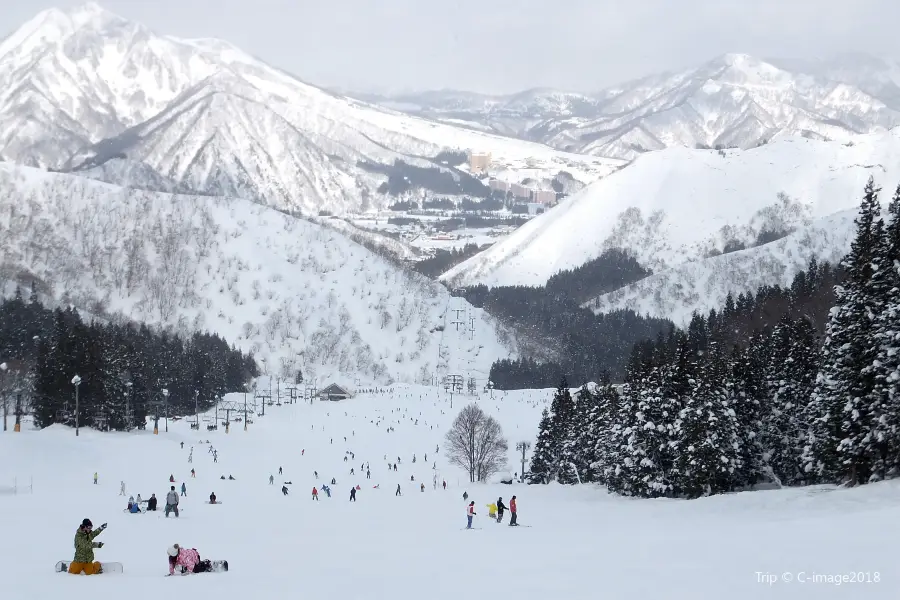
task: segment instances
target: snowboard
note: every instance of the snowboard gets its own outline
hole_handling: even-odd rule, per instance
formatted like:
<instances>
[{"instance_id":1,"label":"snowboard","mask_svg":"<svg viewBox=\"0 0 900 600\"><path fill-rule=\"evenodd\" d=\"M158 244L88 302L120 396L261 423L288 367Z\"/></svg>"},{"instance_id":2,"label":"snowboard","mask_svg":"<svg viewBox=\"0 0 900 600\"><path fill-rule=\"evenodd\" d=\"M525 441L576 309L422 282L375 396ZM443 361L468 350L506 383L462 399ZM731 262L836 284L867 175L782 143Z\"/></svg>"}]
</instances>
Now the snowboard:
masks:
<instances>
[{"instance_id":1,"label":"snowboard","mask_svg":"<svg viewBox=\"0 0 900 600\"><path fill-rule=\"evenodd\" d=\"M101 562L102 570L100 574L123 573L123 567L122 563L114 562ZM67 573L70 565L73 561L69 560L57 562L55 568L56 572L61 573Z\"/></svg>"},{"instance_id":2,"label":"snowboard","mask_svg":"<svg viewBox=\"0 0 900 600\"><path fill-rule=\"evenodd\" d=\"M204 502L207 504L213 504L218 505L224 503L220 500L217 500L217 501L213 503L207 500L207 501Z\"/></svg>"},{"instance_id":3,"label":"snowboard","mask_svg":"<svg viewBox=\"0 0 900 600\"><path fill-rule=\"evenodd\" d=\"M229 569L228 560L211 560L210 562L212 567L210 571L205 571L201 573L191 573L193 574L216 573L220 573L227 572ZM187 572L181 573L177 569L175 575L187 575ZM172 576L172 574L166 574L166 576Z\"/></svg>"}]
</instances>

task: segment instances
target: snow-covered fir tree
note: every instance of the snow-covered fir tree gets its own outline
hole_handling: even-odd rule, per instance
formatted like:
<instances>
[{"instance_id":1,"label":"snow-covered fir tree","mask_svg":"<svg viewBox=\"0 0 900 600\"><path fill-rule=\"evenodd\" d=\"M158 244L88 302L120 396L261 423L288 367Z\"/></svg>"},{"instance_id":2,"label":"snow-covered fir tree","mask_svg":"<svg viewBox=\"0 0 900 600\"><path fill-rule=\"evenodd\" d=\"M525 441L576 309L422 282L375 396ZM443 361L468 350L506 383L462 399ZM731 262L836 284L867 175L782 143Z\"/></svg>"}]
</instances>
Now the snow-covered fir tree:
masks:
<instances>
[{"instance_id":1,"label":"snow-covered fir tree","mask_svg":"<svg viewBox=\"0 0 900 600\"><path fill-rule=\"evenodd\" d=\"M548 483L551 479L551 470L554 459L553 454L553 445L551 431L551 421L549 411L545 408L542 412L542 416L538 428L538 433L531 460L528 476L530 482L535 483Z\"/></svg>"},{"instance_id":2,"label":"snow-covered fir tree","mask_svg":"<svg viewBox=\"0 0 900 600\"><path fill-rule=\"evenodd\" d=\"M762 423L760 428L759 443L762 450L762 465L768 478L780 485L794 485L805 481L802 465L802 452L805 430L805 409L813 391L818 365L819 352L813 325L805 318L794 320L784 317L770 335L769 355L766 367L766 399L763 403Z\"/></svg>"},{"instance_id":3,"label":"snow-covered fir tree","mask_svg":"<svg viewBox=\"0 0 900 600\"><path fill-rule=\"evenodd\" d=\"M832 310L823 351L823 360L809 409L811 419L808 444L805 450L805 471L825 481L839 481L854 484L867 482L875 473L876 462L869 439L872 419L878 415L874 393L876 382L875 364L879 348L875 327L875 316L885 309L886 298L877 293L881 286L876 285L875 276L886 253L883 248L885 242L878 198L879 189L871 178L866 186L856 223L856 235L843 265L846 270L846 281L837 291L837 304Z\"/></svg>"}]
</instances>

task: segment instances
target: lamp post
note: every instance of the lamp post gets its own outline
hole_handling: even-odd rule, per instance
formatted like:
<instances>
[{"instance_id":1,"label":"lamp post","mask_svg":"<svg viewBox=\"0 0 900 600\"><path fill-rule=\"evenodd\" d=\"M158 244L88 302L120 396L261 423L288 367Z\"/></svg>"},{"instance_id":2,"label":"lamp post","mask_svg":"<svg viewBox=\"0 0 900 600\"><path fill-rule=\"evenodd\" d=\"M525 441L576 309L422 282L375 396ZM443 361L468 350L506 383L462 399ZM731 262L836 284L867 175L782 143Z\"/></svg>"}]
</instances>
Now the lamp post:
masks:
<instances>
[{"instance_id":1,"label":"lamp post","mask_svg":"<svg viewBox=\"0 0 900 600\"><path fill-rule=\"evenodd\" d=\"M127 381L125 385L127 389L126 400L125 418L125 422L126 430L130 430L132 426L132 419L130 410L130 402L132 391L133 385L133 381Z\"/></svg>"},{"instance_id":2,"label":"lamp post","mask_svg":"<svg viewBox=\"0 0 900 600\"><path fill-rule=\"evenodd\" d=\"M75 388L75 421L76 437L79 436L79 387L82 379L76 374L71 381Z\"/></svg>"},{"instance_id":3,"label":"lamp post","mask_svg":"<svg viewBox=\"0 0 900 600\"><path fill-rule=\"evenodd\" d=\"M0 385L0 395L2 395L3 409L3 432L7 431L8 400L6 395L5 382L8 368L7 364L4 362L0 364L0 375L2 375L2 385Z\"/></svg>"},{"instance_id":4,"label":"lamp post","mask_svg":"<svg viewBox=\"0 0 900 600\"><path fill-rule=\"evenodd\" d=\"M168 389L163 388L161 391L164 398L164 403L165 419L166 423L165 427L165 431L168 432L168 419L167 400L169 393Z\"/></svg>"}]
</instances>

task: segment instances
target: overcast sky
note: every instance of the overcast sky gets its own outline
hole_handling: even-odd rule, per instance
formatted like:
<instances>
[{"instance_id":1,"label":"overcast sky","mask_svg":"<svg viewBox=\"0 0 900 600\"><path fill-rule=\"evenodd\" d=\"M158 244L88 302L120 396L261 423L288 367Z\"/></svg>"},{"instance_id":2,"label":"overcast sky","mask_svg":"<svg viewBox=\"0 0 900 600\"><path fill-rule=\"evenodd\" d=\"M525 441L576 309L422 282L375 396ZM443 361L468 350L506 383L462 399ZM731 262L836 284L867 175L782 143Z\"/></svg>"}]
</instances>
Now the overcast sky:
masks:
<instances>
[{"instance_id":1,"label":"overcast sky","mask_svg":"<svg viewBox=\"0 0 900 600\"><path fill-rule=\"evenodd\" d=\"M893 0L539 0L106 0L101 6L164 33L181 37L219 37L314 84L372 91L454 88L496 93L541 86L590 91L659 71L692 66L726 52L742 52L764 57L825 57L839 52L856 51L898 56L896 27L900 19L900 2ZM64 0L0 0L3 30L11 31L46 7L75 7L83 2Z\"/></svg>"}]
</instances>

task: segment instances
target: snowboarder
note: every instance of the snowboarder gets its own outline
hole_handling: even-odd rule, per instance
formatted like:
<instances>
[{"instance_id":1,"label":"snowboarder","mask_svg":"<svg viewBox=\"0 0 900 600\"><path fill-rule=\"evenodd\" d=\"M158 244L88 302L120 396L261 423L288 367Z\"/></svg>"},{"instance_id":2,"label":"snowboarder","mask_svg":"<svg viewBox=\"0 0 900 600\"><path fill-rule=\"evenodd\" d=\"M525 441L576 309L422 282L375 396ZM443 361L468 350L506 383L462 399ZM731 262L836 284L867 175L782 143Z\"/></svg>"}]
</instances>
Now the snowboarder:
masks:
<instances>
[{"instance_id":1,"label":"snowboarder","mask_svg":"<svg viewBox=\"0 0 900 600\"><path fill-rule=\"evenodd\" d=\"M174 483L175 481L174 475L172 474L170 474L170 478L169 481L170 483Z\"/></svg>"},{"instance_id":2,"label":"snowboarder","mask_svg":"<svg viewBox=\"0 0 900 600\"><path fill-rule=\"evenodd\" d=\"M510 521L509 526L518 526L517 519L517 509L516 496L514 495L511 499L509 506L510 513L511 513Z\"/></svg>"},{"instance_id":3,"label":"snowboarder","mask_svg":"<svg viewBox=\"0 0 900 600\"><path fill-rule=\"evenodd\" d=\"M269 484L272 485L274 484L274 476L270 474L269 480Z\"/></svg>"},{"instance_id":4,"label":"snowboarder","mask_svg":"<svg viewBox=\"0 0 900 600\"><path fill-rule=\"evenodd\" d=\"M126 496L126 489L125 482L121 480L120 485L120 496Z\"/></svg>"},{"instance_id":5,"label":"snowboarder","mask_svg":"<svg viewBox=\"0 0 900 600\"><path fill-rule=\"evenodd\" d=\"M314 475L315 479L318 479L318 472L316 471L314 471Z\"/></svg>"},{"instance_id":6,"label":"snowboarder","mask_svg":"<svg viewBox=\"0 0 900 600\"><path fill-rule=\"evenodd\" d=\"M181 494L182 496L186 496L186 486L184 482L183 482L181 486Z\"/></svg>"},{"instance_id":7,"label":"snowboarder","mask_svg":"<svg viewBox=\"0 0 900 600\"><path fill-rule=\"evenodd\" d=\"M180 444L182 450L184 448L184 444L183 440Z\"/></svg>"},{"instance_id":8,"label":"snowboarder","mask_svg":"<svg viewBox=\"0 0 900 600\"><path fill-rule=\"evenodd\" d=\"M445 480L443 480L443 489L446 490L447 486L447 484Z\"/></svg>"},{"instance_id":9,"label":"snowboarder","mask_svg":"<svg viewBox=\"0 0 900 600\"><path fill-rule=\"evenodd\" d=\"M212 571L212 566L211 561L207 560L201 560L200 556L197 550L193 548L182 548L177 543L167 549L169 569L169 575L174 575L176 567L179 567L181 574L201 573Z\"/></svg>"},{"instance_id":10,"label":"snowboarder","mask_svg":"<svg viewBox=\"0 0 900 600\"><path fill-rule=\"evenodd\" d=\"M316 487L313 487L312 490L312 499L317 501L319 500L318 495L318 491Z\"/></svg>"},{"instance_id":11,"label":"snowboarder","mask_svg":"<svg viewBox=\"0 0 900 600\"><path fill-rule=\"evenodd\" d=\"M497 522L500 523L502 522L504 511L508 508L504 504L501 496L496 503L497 509Z\"/></svg>"},{"instance_id":12,"label":"snowboarder","mask_svg":"<svg viewBox=\"0 0 900 600\"><path fill-rule=\"evenodd\" d=\"M350 501L356 502L356 488L351 488L350 497Z\"/></svg>"},{"instance_id":13,"label":"snowboarder","mask_svg":"<svg viewBox=\"0 0 900 600\"><path fill-rule=\"evenodd\" d=\"M100 562L95 562L93 548L103 548L103 542L94 542L95 538L106 529L107 525L105 522L96 530L92 532L92 523L89 519L85 518L82 522L81 526L77 529L74 539L75 553L73 561L69 566L68 573L73 574L79 574L83 572L87 575L98 574L102 572L102 567Z\"/></svg>"},{"instance_id":14,"label":"snowboarder","mask_svg":"<svg viewBox=\"0 0 900 600\"><path fill-rule=\"evenodd\" d=\"M463 497L464 501L468 500L468 495L467 491L464 491Z\"/></svg>"},{"instance_id":15,"label":"snowboarder","mask_svg":"<svg viewBox=\"0 0 900 600\"><path fill-rule=\"evenodd\" d=\"M425 491L425 488L424 483L421 483L420 486L420 491L423 492Z\"/></svg>"},{"instance_id":16,"label":"snowboarder","mask_svg":"<svg viewBox=\"0 0 900 600\"><path fill-rule=\"evenodd\" d=\"M191 477L194 478L196 477L195 471L192 467L191 472Z\"/></svg>"},{"instance_id":17,"label":"snowboarder","mask_svg":"<svg viewBox=\"0 0 900 600\"><path fill-rule=\"evenodd\" d=\"M175 486L171 486L170 490L167 494L166 500L165 513L166 518L168 518L170 512L174 512L177 519L179 516L179 512L178 508L179 500L179 496L176 491Z\"/></svg>"},{"instance_id":18,"label":"snowboarder","mask_svg":"<svg viewBox=\"0 0 900 600\"><path fill-rule=\"evenodd\" d=\"M328 498L329 497L330 499L331 495L331 490L329 486L325 485L323 485L322 488L325 492Z\"/></svg>"},{"instance_id":19,"label":"snowboarder","mask_svg":"<svg viewBox=\"0 0 900 600\"><path fill-rule=\"evenodd\" d=\"M467 508L467 529L472 529L472 522L473 518L476 514L474 510L474 501L471 501Z\"/></svg>"},{"instance_id":20,"label":"snowboarder","mask_svg":"<svg viewBox=\"0 0 900 600\"><path fill-rule=\"evenodd\" d=\"M139 505L145 502L142 498L140 492L137 496L137 497L135 502Z\"/></svg>"},{"instance_id":21,"label":"snowboarder","mask_svg":"<svg viewBox=\"0 0 900 600\"><path fill-rule=\"evenodd\" d=\"M210 504L215 504L217 503L216 498L217 498L214 492L212 493L211 493L209 498Z\"/></svg>"},{"instance_id":22,"label":"snowboarder","mask_svg":"<svg viewBox=\"0 0 900 600\"><path fill-rule=\"evenodd\" d=\"M148 507L147 505L147 510L152 511L156 511L157 509L157 503L158 501L155 495L156 494L151 494L151 498L147 501Z\"/></svg>"},{"instance_id":23,"label":"snowboarder","mask_svg":"<svg viewBox=\"0 0 900 600\"><path fill-rule=\"evenodd\" d=\"M395 496L400 496L402 495L401 491L401 487L400 484L397 484L397 488L395 494Z\"/></svg>"},{"instance_id":24,"label":"snowboarder","mask_svg":"<svg viewBox=\"0 0 900 600\"><path fill-rule=\"evenodd\" d=\"M129 496L128 502L127 505L127 510L130 511L134 503L134 499L133 496Z\"/></svg>"},{"instance_id":25,"label":"snowboarder","mask_svg":"<svg viewBox=\"0 0 900 600\"><path fill-rule=\"evenodd\" d=\"M288 495L288 489L287 487L283 485L282 490L281 490L284 496Z\"/></svg>"},{"instance_id":26,"label":"snowboarder","mask_svg":"<svg viewBox=\"0 0 900 600\"><path fill-rule=\"evenodd\" d=\"M96 485L98 484L98 474L96 471L93 476L93 484Z\"/></svg>"},{"instance_id":27,"label":"snowboarder","mask_svg":"<svg viewBox=\"0 0 900 600\"><path fill-rule=\"evenodd\" d=\"M281 474L282 476L283 472L282 467L280 466L278 471L280 476Z\"/></svg>"}]
</instances>

